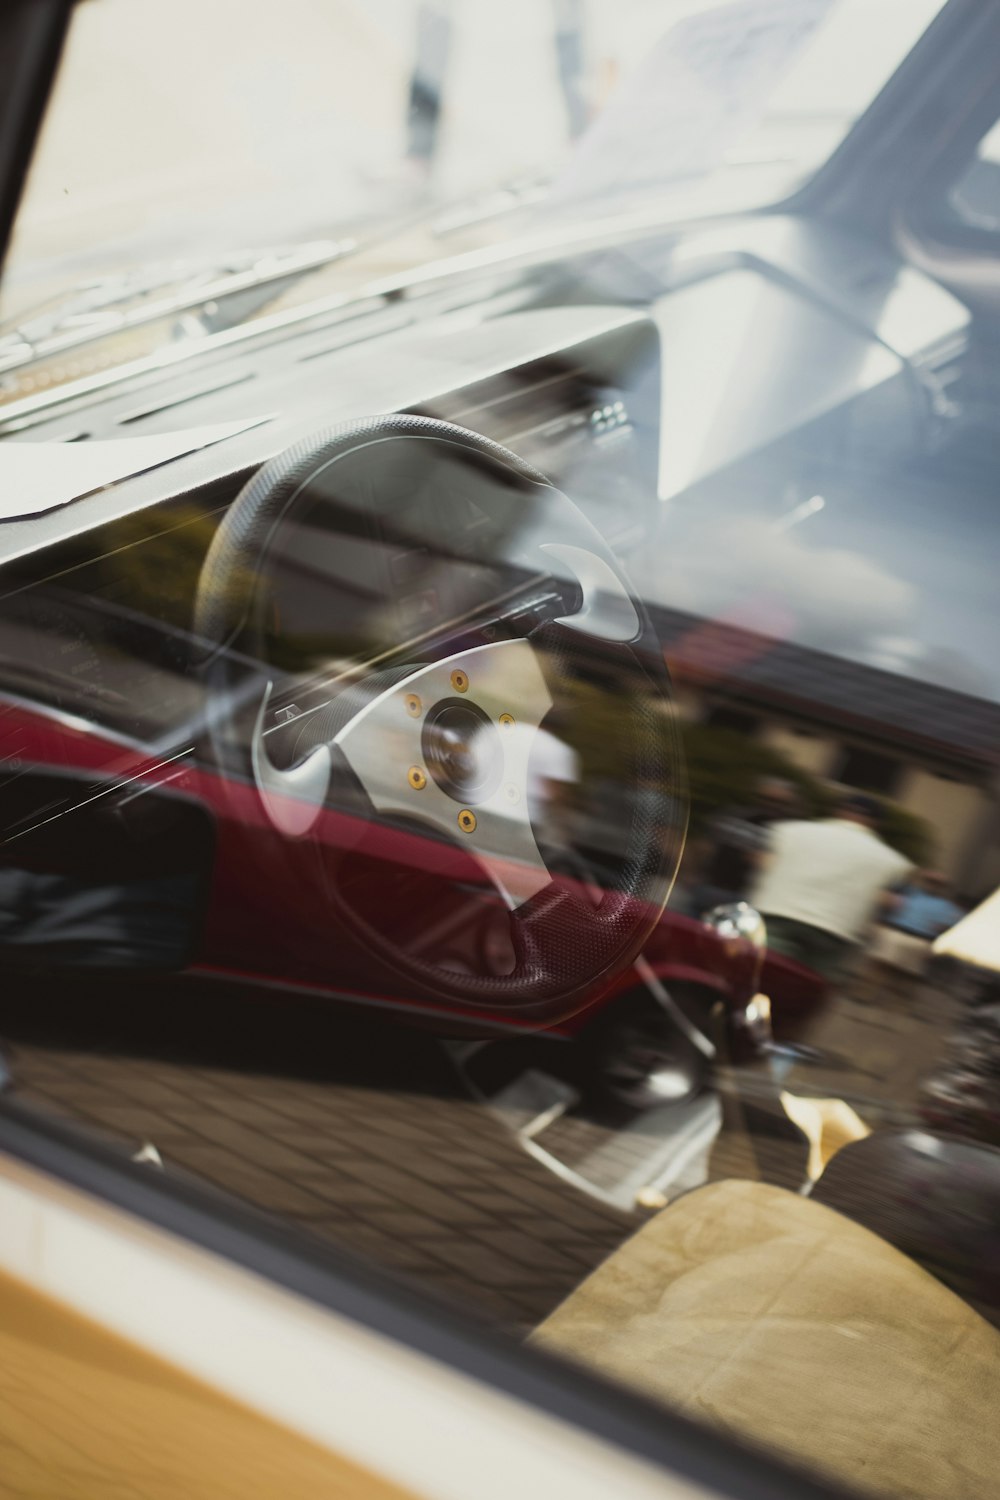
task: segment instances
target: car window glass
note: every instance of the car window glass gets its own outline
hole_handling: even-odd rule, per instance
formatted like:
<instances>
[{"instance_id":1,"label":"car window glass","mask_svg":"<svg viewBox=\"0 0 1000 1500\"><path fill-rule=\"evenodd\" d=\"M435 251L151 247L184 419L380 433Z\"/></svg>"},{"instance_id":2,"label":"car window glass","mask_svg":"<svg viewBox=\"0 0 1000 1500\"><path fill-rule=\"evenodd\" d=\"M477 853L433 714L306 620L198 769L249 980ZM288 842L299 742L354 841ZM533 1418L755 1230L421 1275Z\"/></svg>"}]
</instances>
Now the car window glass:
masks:
<instances>
[{"instance_id":1,"label":"car window glass","mask_svg":"<svg viewBox=\"0 0 1000 1500\"><path fill-rule=\"evenodd\" d=\"M218 0L207 10L191 0L89 0L74 15L60 75L14 229L0 304L0 405L164 349L179 341L352 292L390 273L545 232L552 221L586 226L617 213L712 213L781 200L816 172L938 14L939 0L639 0L620 8L602 0L516 0L502 16L477 0L380 0L342 12L308 0L290 0L284 19L298 50L292 67L274 65L270 8ZM868 39L860 59L851 39L860 26ZM187 40L197 30L202 43L193 55Z\"/></svg>"},{"instance_id":2,"label":"car window glass","mask_svg":"<svg viewBox=\"0 0 1000 1500\"><path fill-rule=\"evenodd\" d=\"M4 1096L38 1122L58 1119L151 1179L190 1184L261 1214L261 1234L388 1275L438 1310L580 1365L734 1440L866 1493L949 1500L990 1491L1000 1384L999 876L1000 637L995 593L997 326L843 217L801 212L690 222L620 221L594 241L557 213L531 251L480 244L422 282L409 240L379 242L364 278L307 316L288 303L251 339L208 297L171 310L173 352L68 389L65 347L23 367L0 427L3 450L176 437L181 454L0 529L0 1048ZM790 18L788 6L691 7L708 69ZM530 59L555 114L588 7L561 5ZM377 67L371 17L347 3L300 10L356 47L360 77ZM260 88L275 60L252 26L236 49L237 74ZM841 129L830 79L792 135ZM394 10L434 51L449 7ZM455 123L482 118L468 97L441 121L449 151L479 150ZM485 46L496 20L470 4L461 23ZM110 25L119 0L90 0L90 27Z\"/></svg>"}]
</instances>

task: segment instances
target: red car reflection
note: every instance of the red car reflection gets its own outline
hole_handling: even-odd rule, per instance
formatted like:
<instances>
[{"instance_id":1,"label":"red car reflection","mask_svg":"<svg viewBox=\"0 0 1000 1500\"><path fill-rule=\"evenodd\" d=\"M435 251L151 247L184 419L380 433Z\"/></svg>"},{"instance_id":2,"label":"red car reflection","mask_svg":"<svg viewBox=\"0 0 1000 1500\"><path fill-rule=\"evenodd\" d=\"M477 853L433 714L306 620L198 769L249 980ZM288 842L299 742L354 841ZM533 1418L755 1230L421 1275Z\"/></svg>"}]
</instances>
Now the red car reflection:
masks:
<instances>
[{"instance_id":1,"label":"red car reflection","mask_svg":"<svg viewBox=\"0 0 1000 1500\"><path fill-rule=\"evenodd\" d=\"M469 921L469 901L478 897L468 858L458 849L408 833L364 826L342 812L323 810L317 840L292 842L276 831L252 785L236 783L195 762L188 751L158 757L103 736L86 723L7 701L3 708L4 770L5 873L30 892L47 880L77 881L75 903L60 889L60 916L17 925L8 911L4 937L8 952L68 965L178 969L187 974L391 1010L412 1021L457 1029L501 1029L533 1024L472 1007L436 1006L395 986L388 968L373 987L371 957L332 928L314 863L326 851L350 848L355 901L396 902L402 927L417 932L432 919L446 943L449 917L454 914L453 964L474 966L497 939L495 892L481 889L481 919ZM700 1003L707 1013L718 1002L729 1033L745 1048L768 1036L757 996L768 997L774 1038L789 1039L825 999L825 983L817 975L776 954L761 955L752 943L667 907L640 959L555 1030L575 1036L609 1005L650 982ZM73 923L73 912L86 913L88 932L99 934L90 952ZM120 893L129 891L129 941L121 934ZM162 927L164 878L169 878L171 922ZM141 907L144 882L154 882L146 908Z\"/></svg>"}]
</instances>

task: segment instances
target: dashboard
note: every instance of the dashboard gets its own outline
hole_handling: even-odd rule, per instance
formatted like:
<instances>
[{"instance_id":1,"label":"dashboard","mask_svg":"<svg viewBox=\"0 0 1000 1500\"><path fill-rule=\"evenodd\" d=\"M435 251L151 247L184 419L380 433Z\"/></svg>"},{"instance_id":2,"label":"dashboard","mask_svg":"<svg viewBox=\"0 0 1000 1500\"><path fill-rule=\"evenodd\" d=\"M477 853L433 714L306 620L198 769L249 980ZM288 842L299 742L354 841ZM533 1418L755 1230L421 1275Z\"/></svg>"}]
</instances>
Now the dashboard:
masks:
<instances>
[{"instance_id":1,"label":"dashboard","mask_svg":"<svg viewBox=\"0 0 1000 1500\"><path fill-rule=\"evenodd\" d=\"M665 245L655 242L579 265L579 286L591 297L645 285L646 306L493 307L487 294L478 305L400 328L398 307L371 314L364 341L343 325L295 330L238 359L221 351L187 371L65 402L49 415L5 417L0 436L15 443L144 435L251 417L267 420L228 441L134 476L44 515L6 522L0 530L0 651L8 687L143 743L189 732L199 712L199 684L187 670L186 638L197 576L220 513L255 466L308 432L375 411L408 411L452 421L507 445L569 493L625 563L643 573L643 549L658 542L670 500L792 434L812 433L849 413L855 442L867 410L876 412L881 449L906 446L935 405L935 369L955 358L967 330L964 310L930 281L855 243L808 236L799 225L777 222ZM318 577L314 556L289 560L282 596L271 601L292 635L316 635L310 614L336 596L349 626L364 601L373 631L395 639L420 635L505 586L491 522L424 506L441 535L464 539L445 571L433 564L435 547L400 521L403 542L341 541Z\"/></svg>"},{"instance_id":2,"label":"dashboard","mask_svg":"<svg viewBox=\"0 0 1000 1500\"><path fill-rule=\"evenodd\" d=\"M837 589L838 525L864 531L873 590L898 567L898 525L878 526L872 496L884 507L903 484L893 465L917 445L929 455L947 438L954 382L968 339L968 315L947 293L872 248L824 234L821 250L801 226L770 223L675 242L655 239L575 261L569 297L566 265L463 289L464 305L388 303L353 322L339 317L263 336L237 350L222 346L185 366L2 417L2 442L72 444L253 421L244 431L45 512L0 526L0 687L5 748L0 771L14 823L35 827L48 797L61 811L129 788L144 764L164 765L160 796L185 798L210 763L211 695L193 617L200 573L222 516L258 467L306 435L377 413L402 412L453 423L507 446L569 496L608 545L668 642L667 659L703 620L723 619L869 659L872 645L817 611L822 585L799 586L812 558L767 539L824 504L817 564ZM482 644L512 610L580 604L529 564L548 528L543 509L517 502L494 508L400 472L379 517L318 510L279 538L280 563L255 603L257 636L277 683L263 728L276 765L295 760L303 714L319 706L338 673L433 657L443 643ZM177 825L190 828L189 889L203 891L205 832L186 812ZM15 790L25 763L67 770L61 788L23 784L22 808ZM259 696L261 661L243 661L233 644L234 681ZM976 604L964 578L954 581L962 609ZM619 818L610 784L603 791L606 821Z\"/></svg>"},{"instance_id":3,"label":"dashboard","mask_svg":"<svg viewBox=\"0 0 1000 1500\"><path fill-rule=\"evenodd\" d=\"M198 575L221 513L248 473L241 452L273 449L280 433L332 425L327 419L276 419L228 442L135 477L45 516L10 523L0 537L16 553L18 535L31 546L4 565L0 618L8 688L142 743L196 738L201 682L191 665L190 634ZM487 333L495 355L475 360L476 380L438 394L438 367L462 368L477 341L469 330L404 341L414 398L403 409L456 422L507 444L569 490L600 531L626 550L642 535L648 510L655 503L659 402L658 340L649 319L601 309L519 315ZM515 537L526 546L527 516L491 518L461 496L413 496L402 477L391 528L376 537L341 515L335 545L324 544L304 517L283 549L283 566L266 606L280 625L288 669L290 642L301 641L305 652L329 653L348 640L374 659L390 644L429 635L477 605L505 596L520 578L502 558ZM434 379L420 356L430 347L435 355ZM156 414L158 427L177 418L166 408ZM176 493L184 474L198 474L198 481ZM352 377L360 377L362 361L354 354ZM375 363L372 349L364 349L364 363ZM579 337L566 344L571 325Z\"/></svg>"}]
</instances>

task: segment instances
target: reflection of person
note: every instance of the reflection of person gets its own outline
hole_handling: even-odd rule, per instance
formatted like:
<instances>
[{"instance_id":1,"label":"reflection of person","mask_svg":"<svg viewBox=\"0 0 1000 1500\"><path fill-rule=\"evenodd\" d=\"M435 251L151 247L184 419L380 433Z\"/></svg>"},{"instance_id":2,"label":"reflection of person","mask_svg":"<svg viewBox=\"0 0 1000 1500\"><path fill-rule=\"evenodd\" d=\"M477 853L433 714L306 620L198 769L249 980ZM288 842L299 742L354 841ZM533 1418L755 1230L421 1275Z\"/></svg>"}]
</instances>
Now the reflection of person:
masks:
<instances>
[{"instance_id":1,"label":"reflection of person","mask_svg":"<svg viewBox=\"0 0 1000 1500\"><path fill-rule=\"evenodd\" d=\"M879 804L870 797L856 795L846 798L832 818L813 822L793 821L778 825L751 898L766 921L769 948L797 961L828 978L835 978L886 897L887 888L901 882L911 863L883 842L876 831L880 816Z\"/></svg>"},{"instance_id":2,"label":"reflection of person","mask_svg":"<svg viewBox=\"0 0 1000 1500\"><path fill-rule=\"evenodd\" d=\"M579 758L573 749L549 730L539 726L533 733L528 766L528 800L530 816L541 818L559 808L568 806L571 801L571 790L580 780Z\"/></svg>"},{"instance_id":3,"label":"reflection of person","mask_svg":"<svg viewBox=\"0 0 1000 1500\"><path fill-rule=\"evenodd\" d=\"M527 758L526 801L531 825L542 856L551 871L567 871L578 874L576 853L575 822L581 771L579 755L551 728L519 723L504 733L504 744L520 741L518 749Z\"/></svg>"},{"instance_id":4,"label":"reflection of person","mask_svg":"<svg viewBox=\"0 0 1000 1500\"><path fill-rule=\"evenodd\" d=\"M423 0L418 11L415 57L410 83L407 119L409 142L408 159L424 167L429 167L437 147L441 108L441 95L451 47L451 8L447 0Z\"/></svg>"},{"instance_id":5,"label":"reflection of person","mask_svg":"<svg viewBox=\"0 0 1000 1500\"><path fill-rule=\"evenodd\" d=\"M793 815L797 808L797 794L791 783L777 777L767 777L758 784L754 804L724 812L713 821L710 831L713 847L704 872L704 884L716 894L711 904L740 899L746 896L761 858L769 849L774 826Z\"/></svg>"},{"instance_id":6,"label":"reflection of person","mask_svg":"<svg viewBox=\"0 0 1000 1500\"><path fill-rule=\"evenodd\" d=\"M961 908L947 895L947 882L938 871L924 870L894 894L891 906L882 918L882 924L874 934L869 956L881 969L880 979L883 987L892 974L921 977L930 963L933 940L958 921L963 914Z\"/></svg>"},{"instance_id":7,"label":"reflection of person","mask_svg":"<svg viewBox=\"0 0 1000 1500\"><path fill-rule=\"evenodd\" d=\"M453 46L456 8L451 0L421 0L418 10L414 64L410 82L407 117L408 146L407 159L414 168L428 175L438 149L443 97ZM584 58L584 0L551 0L556 66L571 137L577 137L586 126L588 113L583 88Z\"/></svg>"},{"instance_id":8,"label":"reflection of person","mask_svg":"<svg viewBox=\"0 0 1000 1500\"><path fill-rule=\"evenodd\" d=\"M527 795L529 815L534 827L547 846L562 851L573 843L571 821L575 790L580 780L580 762L575 751L547 728L533 730L529 754Z\"/></svg>"},{"instance_id":9,"label":"reflection of person","mask_svg":"<svg viewBox=\"0 0 1000 1500\"><path fill-rule=\"evenodd\" d=\"M945 877L939 872L930 869L917 872L916 878L898 891L892 908L883 919L884 925L914 937L932 940L957 922L963 914L961 908L950 898Z\"/></svg>"},{"instance_id":10,"label":"reflection of person","mask_svg":"<svg viewBox=\"0 0 1000 1500\"><path fill-rule=\"evenodd\" d=\"M798 808L798 797L793 784L779 777L766 777L759 781L751 804L724 810L714 818L707 831L707 852L703 860L700 878L686 897L686 907L698 917L717 905L745 899L755 876L759 863L769 847L773 826L793 816Z\"/></svg>"}]
</instances>

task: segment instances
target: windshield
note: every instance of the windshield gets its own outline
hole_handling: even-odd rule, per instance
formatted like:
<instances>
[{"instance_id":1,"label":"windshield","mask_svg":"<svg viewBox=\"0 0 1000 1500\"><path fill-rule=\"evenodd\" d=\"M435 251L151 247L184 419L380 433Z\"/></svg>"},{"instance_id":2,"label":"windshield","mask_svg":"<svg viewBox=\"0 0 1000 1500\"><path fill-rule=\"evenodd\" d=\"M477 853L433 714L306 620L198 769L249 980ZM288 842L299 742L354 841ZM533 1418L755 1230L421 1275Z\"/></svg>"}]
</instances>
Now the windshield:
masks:
<instances>
[{"instance_id":1,"label":"windshield","mask_svg":"<svg viewBox=\"0 0 1000 1500\"><path fill-rule=\"evenodd\" d=\"M183 339L332 294L355 295L375 281L474 247L495 247L540 230L547 236L637 210L670 219L766 204L786 195L822 165L938 11L943 0L612 0L514 0L500 8L475 0L286 1L282 34L295 42L274 55L272 7L189 0L89 0L77 8L52 105L19 216L0 299L0 382L7 402ZM110 348L83 348L111 332Z\"/></svg>"}]
</instances>

